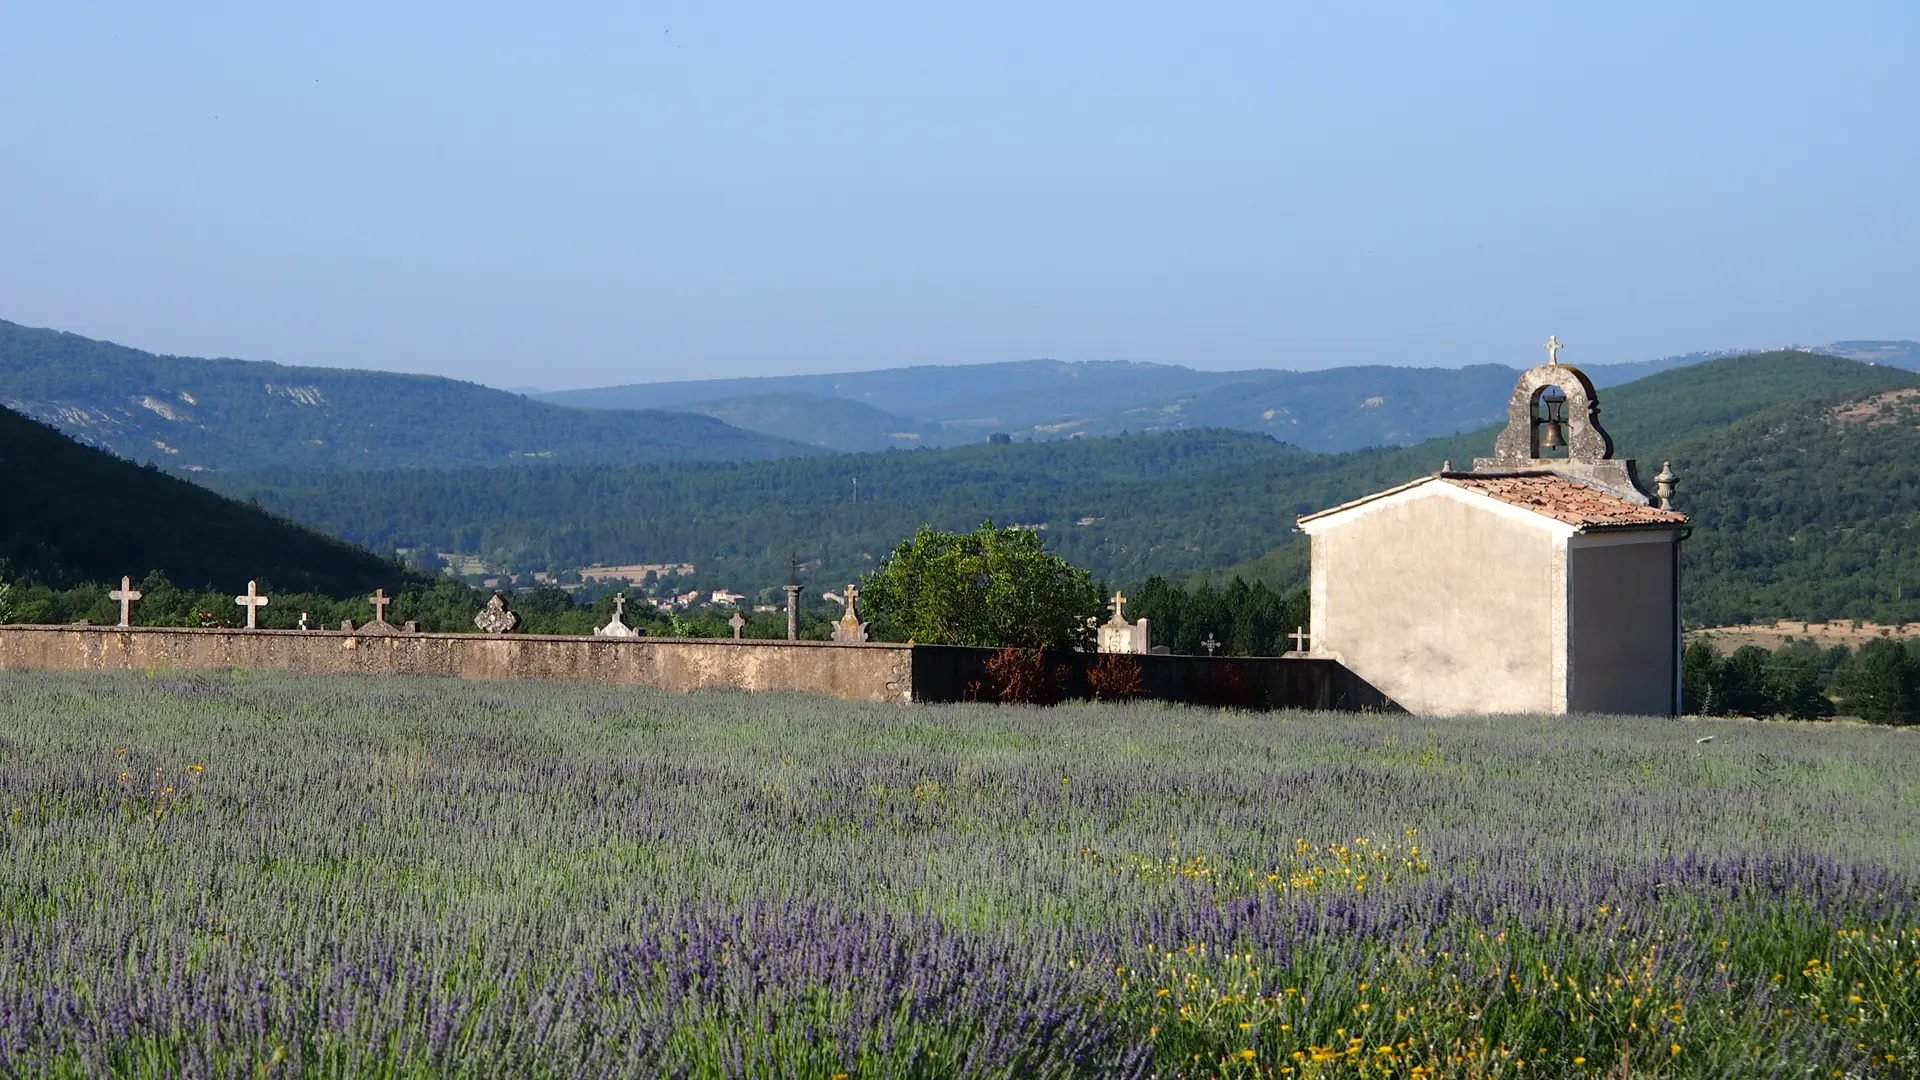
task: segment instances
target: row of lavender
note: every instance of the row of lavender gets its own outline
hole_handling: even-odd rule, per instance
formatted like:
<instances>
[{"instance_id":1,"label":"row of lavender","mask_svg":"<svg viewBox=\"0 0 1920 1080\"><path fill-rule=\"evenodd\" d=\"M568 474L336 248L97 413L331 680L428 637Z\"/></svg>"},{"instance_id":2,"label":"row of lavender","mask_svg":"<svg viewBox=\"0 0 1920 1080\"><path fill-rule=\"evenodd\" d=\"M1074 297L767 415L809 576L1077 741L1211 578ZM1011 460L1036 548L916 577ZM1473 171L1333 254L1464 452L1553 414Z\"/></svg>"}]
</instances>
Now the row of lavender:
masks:
<instances>
[{"instance_id":1,"label":"row of lavender","mask_svg":"<svg viewBox=\"0 0 1920 1080\"><path fill-rule=\"evenodd\" d=\"M906 707L720 693L685 696L574 685L15 672L0 701L0 1074L368 1076L1575 1075L1907 1075L1920 1048L1920 806L1916 740L1900 731L1724 722L1416 718L1212 713L1156 706Z\"/></svg>"}]
</instances>

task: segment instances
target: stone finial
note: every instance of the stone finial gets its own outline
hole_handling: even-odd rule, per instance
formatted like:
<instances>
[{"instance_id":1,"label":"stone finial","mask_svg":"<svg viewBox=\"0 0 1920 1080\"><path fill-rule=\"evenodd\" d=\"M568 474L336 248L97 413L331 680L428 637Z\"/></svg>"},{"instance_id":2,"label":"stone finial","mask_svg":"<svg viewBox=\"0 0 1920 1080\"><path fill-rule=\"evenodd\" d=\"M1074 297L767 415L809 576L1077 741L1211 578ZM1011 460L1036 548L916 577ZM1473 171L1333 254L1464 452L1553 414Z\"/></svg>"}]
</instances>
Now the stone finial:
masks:
<instances>
[{"instance_id":1,"label":"stone finial","mask_svg":"<svg viewBox=\"0 0 1920 1080\"><path fill-rule=\"evenodd\" d=\"M508 608L506 598L502 592L496 591L486 605L476 616L474 621L477 628L484 632L495 634L503 634L512 630L519 622L518 616Z\"/></svg>"},{"instance_id":2,"label":"stone finial","mask_svg":"<svg viewBox=\"0 0 1920 1080\"><path fill-rule=\"evenodd\" d=\"M271 602L267 596L259 595L256 581L249 580L247 593L236 597L234 603L246 609L246 628L250 630L257 629L257 609Z\"/></svg>"},{"instance_id":3,"label":"stone finial","mask_svg":"<svg viewBox=\"0 0 1920 1080\"><path fill-rule=\"evenodd\" d=\"M1664 510L1671 510L1678 478L1672 471L1670 461L1663 461L1662 469L1655 477L1657 506Z\"/></svg>"},{"instance_id":4,"label":"stone finial","mask_svg":"<svg viewBox=\"0 0 1920 1080\"><path fill-rule=\"evenodd\" d=\"M130 577L123 575L120 588L109 592L108 598L120 603L120 614L118 626L124 628L130 626L130 611L132 602L142 598L143 593L132 588Z\"/></svg>"}]
</instances>

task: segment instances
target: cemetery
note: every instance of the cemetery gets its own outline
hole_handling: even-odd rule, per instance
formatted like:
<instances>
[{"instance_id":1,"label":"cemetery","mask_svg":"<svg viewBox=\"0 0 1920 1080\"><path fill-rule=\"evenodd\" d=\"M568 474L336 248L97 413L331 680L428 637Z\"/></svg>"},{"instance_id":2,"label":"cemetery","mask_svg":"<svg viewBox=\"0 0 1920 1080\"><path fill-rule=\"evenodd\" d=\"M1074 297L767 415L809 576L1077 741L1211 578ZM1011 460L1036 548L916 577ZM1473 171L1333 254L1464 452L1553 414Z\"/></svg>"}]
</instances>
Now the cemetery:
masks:
<instances>
[{"instance_id":1,"label":"cemetery","mask_svg":"<svg viewBox=\"0 0 1920 1080\"><path fill-rule=\"evenodd\" d=\"M798 570L786 585L787 640L745 639L743 616L734 614L732 640L647 637L625 622L623 594L607 622L587 637L520 634L507 594L498 591L473 620L478 634L427 633L388 621L384 587L368 597L372 619L335 628L260 629L258 612L273 601L253 580L232 601L244 614L244 629L155 628L136 625L137 591L128 576L109 596L120 605L114 626L0 626L0 669L271 669L307 674L402 674L481 678L575 678L680 691L707 688L813 692L866 701L1056 700L1115 696L1257 708L1396 709L1440 715L1487 711L1677 713L1681 710L1679 568L1687 518L1669 508L1677 478L1664 468L1651 495L1644 491L1634 461L1615 458L1592 383L1579 369L1558 363L1558 339L1549 339L1549 361L1520 375L1493 455L1460 472L1447 464L1430 476L1300 518L1311 543L1310 627L1295 630L1292 649L1280 657L1216 656L1219 643L1208 637L1205 656L1173 656L1154 646L1148 619L1127 620L1123 592L1112 596L1107 622L1088 627L1091 650L1032 650L1025 674L994 668L995 647L871 640L858 582L845 586L844 609L827 642L800 642ZM1409 581L1420 581L1427 601L1414 607L1396 602Z\"/></svg>"}]
</instances>

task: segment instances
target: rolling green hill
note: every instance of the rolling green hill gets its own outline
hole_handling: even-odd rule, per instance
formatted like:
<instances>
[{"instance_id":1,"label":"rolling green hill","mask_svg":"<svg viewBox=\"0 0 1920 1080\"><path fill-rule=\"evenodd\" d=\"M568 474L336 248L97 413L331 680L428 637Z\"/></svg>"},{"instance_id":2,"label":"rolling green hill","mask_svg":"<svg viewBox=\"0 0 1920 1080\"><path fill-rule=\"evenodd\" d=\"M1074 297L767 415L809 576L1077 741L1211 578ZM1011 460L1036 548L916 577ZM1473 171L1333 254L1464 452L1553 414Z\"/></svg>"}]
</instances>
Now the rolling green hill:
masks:
<instances>
[{"instance_id":1,"label":"rolling green hill","mask_svg":"<svg viewBox=\"0 0 1920 1080\"><path fill-rule=\"evenodd\" d=\"M583 410L567 408L474 384L436 377L158 355L74 335L0 321L0 404L130 460L151 460L173 473L270 467L346 469L540 463L763 459L819 453L818 449L685 412Z\"/></svg>"},{"instance_id":2,"label":"rolling green hill","mask_svg":"<svg viewBox=\"0 0 1920 1080\"><path fill-rule=\"evenodd\" d=\"M11 577L23 576L54 585L142 576L156 569L181 586L242 589L249 578L271 583L272 588L347 596L382 587L392 590L416 575L363 549L288 522L185 481L76 443L51 427L0 408L0 491L5 493L4 514L0 514L0 559Z\"/></svg>"},{"instance_id":3,"label":"rolling green hill","mask_svg":"<svg viewBox=\"0 0 1920 1080\"><path fill-rule=\"evenodd\" d=\"M1257 435L1217 430L757 463L386 472L333 476L285 472L214 478L213 483L311 524L373 545L477 552L522 569L559 569L597 563L692 561L704 581L750 591L783 580L790 550L809 556L815 582L850 581L923 522L957 530L987 519L1042 528L1049 547L1116 583L1235 566L1285 588L1304 570L1304 549L1290 546L1294 517L1489 452L1494 428L1414 445L1333 455L1306 452ZM1680 505L1697 519L1686 578L1690 619L1707 623L1761 617L1920 617L1920 600L1896 575L1920 584L1920 551L1907 555L1906 524L1920 507L1920 434L1898 417L1908 398L1873 407L1896 418L1848 424L1833 420L1833 406L1920 385L1912 373L1799 351L1714 360L1669 371L1605 392L1603 418L1624 456L1638 457L1649 475L1668 457L1682 476Z\"/></svg>"}]
</instances>

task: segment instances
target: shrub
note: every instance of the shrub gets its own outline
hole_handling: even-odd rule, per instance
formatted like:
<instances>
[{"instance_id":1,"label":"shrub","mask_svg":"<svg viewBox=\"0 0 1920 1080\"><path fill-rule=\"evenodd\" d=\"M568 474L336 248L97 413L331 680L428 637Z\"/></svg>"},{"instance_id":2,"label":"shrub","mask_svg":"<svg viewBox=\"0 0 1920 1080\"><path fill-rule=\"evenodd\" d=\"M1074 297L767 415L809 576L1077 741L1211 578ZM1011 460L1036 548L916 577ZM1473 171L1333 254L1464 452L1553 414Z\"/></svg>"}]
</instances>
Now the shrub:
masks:
<instances>
[{"instance_id":1,"label":"shrub","mask_svg":"<svg viewBox=\"0 0 1920 1080\"><path fill-rule=\"evenodd\" d=\"M1102 655L1090 665L1087 674L1088 682L1093 695L1100 700L1111 701L1129 700L1143 696L1145 692L1141 661L1135 655L1120 653Z\"/></svg>"},{"instance_id":2,"label":"shrub","mask_svg":"<svg viewBox=\"0 0 1920 1080\"><path fill-rule=\"evenodd\" d=\"M1044 651L1009 647L996 651L986 662L987 683L991 686L996 700L1006 703L1051 704L1059 700L1065 679L1064 664L1050 667Z\"/></svg>"}]
</instances>

